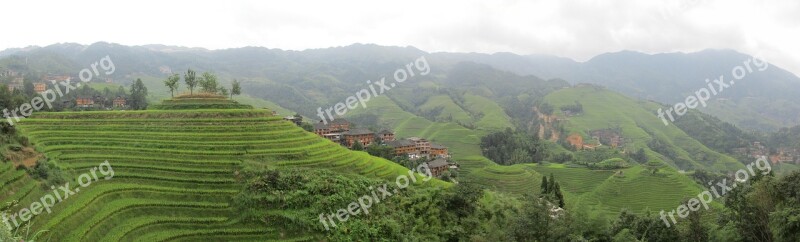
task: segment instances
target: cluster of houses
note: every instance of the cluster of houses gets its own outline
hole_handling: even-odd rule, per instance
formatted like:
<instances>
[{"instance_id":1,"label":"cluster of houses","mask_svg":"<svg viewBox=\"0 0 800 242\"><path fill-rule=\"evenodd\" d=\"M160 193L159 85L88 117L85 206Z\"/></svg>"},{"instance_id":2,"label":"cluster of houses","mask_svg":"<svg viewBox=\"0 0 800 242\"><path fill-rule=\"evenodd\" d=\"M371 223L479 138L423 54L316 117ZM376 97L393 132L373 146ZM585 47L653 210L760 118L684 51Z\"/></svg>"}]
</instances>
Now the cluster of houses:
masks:
<instances>
[{"instance_id":1,"label":"cluster of houses","mask_svg":"<svg viewBox=\"0 0 800 242\"><path fill-rule=\"evenodd\" d=\"M613 148L617 148L623 146L625 142L625 140L621 133L618 129L601 129L586 132L592 137L591 142L584 142L583 136L579 134L575 133L569 135L566 139L567 142L578 150L594 150L601 146L605 145Z\"/></svg>"},{"instance_id":2,"label":"cluster of houses","mask_svg":"<svg viewBox=\"0 0 800 242\"><path fill-rule=\"evenodd\" d=\"M13 92L15 90L22 90L24 86L23 83L24 77L19 73L15 71L11 70L0 70L0 77L10 79L10 81L7 85L7 89L9 92Z\"/></svg>"},{"instance_id":3,"label":"cluster of houses","mask_svg":"<svg viewBox=\"0 0 800 242\"><path fill-rule=\"evenodd\" d=\"M752 142L748 147L744 147L738 148L733 149L733 153L739 155L749 157L755 159L765 156L769 158L770 162L774 164L783 163L789 163L800 164L800 148L781 147L776 149L777 152L771 153L769 148L764 145L760 142Z\"/></svg>"},{"instance_id":4,"label":"cluster of houses","mask_svg":"<svg viewBox=\"0 0 800 242\"><path fill-rule=\"evenodd\" d=\"M447 147L439 144L433 143L423 138L413 137L402 139L395 139L395 135L392 131L384 129L376 133L370 130L362 128L351 128L352 124L343 119L336 119L327 124L321 122L314 124L314 133L325 138L351 148L357 143L365 147L377 142L383 145L389 146L393 149L395 156L406 156L411 160L417 160L422 158L429 159L427 163L433 175L438 176L448 169L458 167L454 164L451 164L447 161L450 157Z\"/></svg>"},{"instance_id":5,"label":"cluster of houses","mask_svg":"<svg viewBox=\"0 0 800 242\"><path fill-rule=\"evenodd\" d=\"M58 83L68 81L70 81L75 78L68 75L47 75L42 77L42 81L33 83L33 89L38 95L48 90L48 83ZM10 82L6 84L8 92L13 92L16 90L24 90L24 76L17 72L12 70L0 70L0 77L5 77L10 78ZM106 101L104 97L80 96L75 98L74 103L75 107L82 108L90 108L101 107L103 106L95 103L97 102ZM127 108L127 101L125 98L117 96L112 102L112 108ZM109 77L106 81L107 83L114 82ZM72 101L64 101L68 103ZM110 108L108 107L102 107L105 108Z\"/></svg>"},{"instance_id":6,"label":"cluster of houses","mask_svg":"<svg viewBox=\"0 0 800 242\"><path fill-rule=\"evenodd\" d=\"M604 144L612 147L613 148L617 148L623 145L625 141L624 137L621 135L621 131L617 129L601 129L599 130L589 131L589 134L592 138L594 140L600 143L600 144Z\"/></svg>"},{"instance_id":7,"label":"cluster of houses","mask_svg":"<svg viewBox=\"0 0 800 242\"><path fill-rule=\"evenodd\" d=\"M384 143L393 148L397 156L406 155L412 160L422 158L437 158L446 159L450 157L448 152L447 147L430 142L423 138L413 137L409 137L411 138L396 140L392 140Z\"/></svg>"},{"instance_id":8,"label":"cluster of houses","mask_svg":"<svg viewBox=\"0 0 800 242\"><path fill-rule=\"evenodd\" d=\"M99 107L103 105L96 105L96 101L100 102L99 101L105 98L101 97L78 97L75 102L75 106L81 108L90 108ZM115 108L127 108L127 102L125 98L119 97L117 97L112 100L112 107Z\"/></svg>"}]
</instances>

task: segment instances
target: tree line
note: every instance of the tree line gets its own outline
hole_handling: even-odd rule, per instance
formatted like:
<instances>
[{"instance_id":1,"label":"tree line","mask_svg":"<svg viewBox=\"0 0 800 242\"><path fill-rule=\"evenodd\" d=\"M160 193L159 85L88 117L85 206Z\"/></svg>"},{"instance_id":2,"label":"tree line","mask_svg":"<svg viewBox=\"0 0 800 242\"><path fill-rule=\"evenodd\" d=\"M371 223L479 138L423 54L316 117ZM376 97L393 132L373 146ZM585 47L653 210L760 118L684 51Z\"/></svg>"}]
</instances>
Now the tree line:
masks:
<instances>
[{"instance_id":1,"label":"tree line","mask_svg":"<svg viewBox=\"0 0 800 242\"><path fill-rule=\"evenodd\" d=\"M198 78L195 71L189 68L183 76L184 83L186 84L190 96L194 95L194 90L199 84L200 90L204 93L215 94L224 96L228 96L232 99L234 95L241 95L241 87L239 81L235 79L232 81L232 85L230 90L223 86L219 85L217 76L209 72L203 72ZM179 89L180 85L181 75L176 73L168 76L164 83L170 90L172 98L174 98L174 93Z\"/></svg>"}]
</instances>

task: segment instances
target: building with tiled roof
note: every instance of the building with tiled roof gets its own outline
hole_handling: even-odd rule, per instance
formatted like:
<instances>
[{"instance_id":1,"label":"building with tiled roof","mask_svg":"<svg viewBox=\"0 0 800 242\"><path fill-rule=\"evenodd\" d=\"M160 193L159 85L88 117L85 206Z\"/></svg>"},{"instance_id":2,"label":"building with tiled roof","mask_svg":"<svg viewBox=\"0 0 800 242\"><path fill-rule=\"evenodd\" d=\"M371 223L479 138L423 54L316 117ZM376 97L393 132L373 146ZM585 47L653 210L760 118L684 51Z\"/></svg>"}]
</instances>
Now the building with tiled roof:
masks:
<instances>
[{"instance_id":1,"label":"building with tiled roof","mask_svg":"<svg viewBox=\"0 0 800 242\"><path fill-rule=\"evenodd\" d=\"M443 158L449 158L449 155L447 147L444 146L439 144L431 143L430 148L430 155L433 156Z\"/></svg>"},{"instance_id":2,"label":"building with tiled roof","mask_svg":"<svg viewBox=\"0 0 800 242\"><path fill-rule=\"evenodd\" d=\"M448 170L449 168L448 162L444 159L443 158L439 158L431 161L426 162L427 165L430 170L432 175L436 177L441 176L444 172Z\"/></svg>"},{"instance_id":3,"label":"building with tiled roof","mask_svg":"<svg viewBox=\"0 0 800 242\"><path fill-rule=\"evenodd\" d=\"M386 129L384 129L377 133L377 135L380 140L385 143L390 141L394 141L395 140L394 133Z\"/></svg>"},{"instance_id":4,"label":"building with tiled roof","mask_svg":"<svg viewBox=\"0 0 800 242\"><path fill-rule=\"evenodd\" d=\"M348 147L352 147L356 142L360 142L362 146L366 147L371 144L375 139L375 133L367 129L356 129L350 130L343 132L341 137L345 143L344 144Z\"/></svg>"}]
</instances>

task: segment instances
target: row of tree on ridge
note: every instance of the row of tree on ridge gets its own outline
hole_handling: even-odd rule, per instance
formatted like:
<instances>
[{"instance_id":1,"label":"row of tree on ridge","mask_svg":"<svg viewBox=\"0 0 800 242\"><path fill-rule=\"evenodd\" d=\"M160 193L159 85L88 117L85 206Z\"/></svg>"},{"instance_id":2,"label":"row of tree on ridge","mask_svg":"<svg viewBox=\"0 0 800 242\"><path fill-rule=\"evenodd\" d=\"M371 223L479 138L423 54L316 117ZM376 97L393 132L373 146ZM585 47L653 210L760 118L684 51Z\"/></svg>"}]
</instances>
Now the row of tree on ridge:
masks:
<instances>
[{"instance_id":1,"label":"row of tree on ridge","mask_svg":"<svg viewBox=\"0 0 800 242\"><path fill-rule=\"evenodd\" d=\"M224 87L219 85L216 75L208 72L203 72L199 78L196 76L196 72L190 69L183 75L183 79L192 96L195 88L199 85L201 92L207 93L233 97L233 95L241 95L241 87L238 80L234 79L230 90ZM174 97L174 92L177 91L180 85L181 75L176 73L169 76L164 82L164 83L170 90L172 97Z\"/></svg>"}]
</instances>

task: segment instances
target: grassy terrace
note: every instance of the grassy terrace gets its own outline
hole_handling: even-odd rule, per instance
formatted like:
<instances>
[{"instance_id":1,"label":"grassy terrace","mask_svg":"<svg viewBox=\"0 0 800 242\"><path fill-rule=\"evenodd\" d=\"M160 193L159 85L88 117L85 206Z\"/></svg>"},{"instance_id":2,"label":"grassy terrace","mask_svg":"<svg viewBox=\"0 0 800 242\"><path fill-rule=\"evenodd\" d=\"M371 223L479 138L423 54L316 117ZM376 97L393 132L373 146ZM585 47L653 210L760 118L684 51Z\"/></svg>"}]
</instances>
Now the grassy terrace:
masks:
<instances>
[{"instance_id":1,"label":"grassy terrace","mask_svg":"<svg viewBox=\"0 0 800 242\"><path fill-rule=\"evenodd\" d=\"M16 170L11 163L0 163L0 210L4 209L8 207L8 203L17 200L19 200L34 191L37 187L37 183L32 180L31 178L26 175L24 170Z\"/></svg>"},{"instance_id":2,"label":"grassy terrace","mask_svg":"<svg viewBox=\"0 0 800 242\"><path fill-rule=\"evenodd\" d=\"M71 186L76 186L74 178L108 159L116 175L110 180L100 180L55 206L52 213L39 215L30 223L34 231L48 230L53 239L60 241L195 241L203 239L219 240L258 241L282 240L305 241L314 239L298 231L290 231L241 220L232 207L231 198L241 187L238 172L246 162L276 167L300 166L330 169L393 180L398 174L407 174L407 169L386 160L370 156L362 152L352 152L334 143L311 134L278 117L274 117L266 110L228 108L215 110L167 110L40 113L19 123L18 128L52 161L71 176ZM7 163L0 166L0 202L16 199L25 205L37 200L46 192L22 171L17 171ZM203 103L193 99L190 103Z\"/></svg>"},{"instance_id":3,"label":"grassy terrace","mask_svg":"<svg viewBox=\"0 0 800 242\"><path fill-rule=\"evenodd\" d=\"M672 169L666 168L653 176L649 171L638 165L622 170L622 175L614 175L615 171L601 170L592 170L584 168L572 168L559 164L540 165L524 164L526 169L535 171L543 175L554 174L568 200L576 205L589 207L595 215L615 217L621 209L626 208L635 213L641 213L646 210L655 211L674 209L683 199L698 195L701 190L691 179L679 173ZM535 185L539 186L540 182Z\"/></svg>"}]
</instances>

